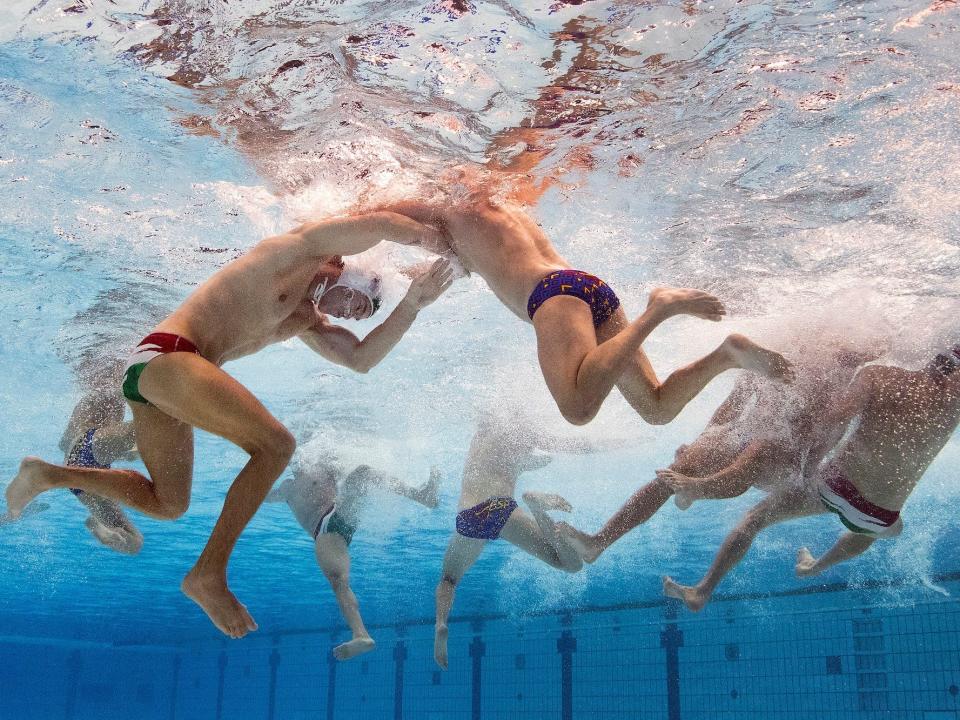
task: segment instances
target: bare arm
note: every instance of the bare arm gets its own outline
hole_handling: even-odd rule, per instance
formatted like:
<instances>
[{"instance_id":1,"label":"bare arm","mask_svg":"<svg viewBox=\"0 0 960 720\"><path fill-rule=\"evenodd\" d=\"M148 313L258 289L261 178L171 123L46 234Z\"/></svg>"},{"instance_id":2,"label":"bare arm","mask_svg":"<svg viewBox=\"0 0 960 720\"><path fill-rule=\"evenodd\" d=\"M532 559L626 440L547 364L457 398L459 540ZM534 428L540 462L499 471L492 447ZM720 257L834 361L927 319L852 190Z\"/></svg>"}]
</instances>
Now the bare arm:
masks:
<instances>
[{"instance_id":1,"label":"bare arm","mask_svg":"<svg viewBox=\"0 0 960 720\"><path fill-rule=\"evenodd\" d=\"M313 327L299 336L310 348L330 361L364 374L381 362L397 344L414 322L420 309L427 306L448 288L451 283L449 265L443 260L438 260L432 265L430 270L414 280L405 296L386 320L361 340L351 332L326 320L321 314Z\"/></svg>"},{"instance_id":2,"label":"bare arm","mask_svg":"<svg viewBox=\"0 0 960 720\"><path fill-rule=\"evenodd\" d=\"M306 243L316 254L321 256L357 254L369 249L385 239L404 245L415 245L436 253L450 252L450 247L443 232L399 213L383 210L374 212L304 224L288 233L288 237L302 243Z\"/></svg>"}]
</instances>

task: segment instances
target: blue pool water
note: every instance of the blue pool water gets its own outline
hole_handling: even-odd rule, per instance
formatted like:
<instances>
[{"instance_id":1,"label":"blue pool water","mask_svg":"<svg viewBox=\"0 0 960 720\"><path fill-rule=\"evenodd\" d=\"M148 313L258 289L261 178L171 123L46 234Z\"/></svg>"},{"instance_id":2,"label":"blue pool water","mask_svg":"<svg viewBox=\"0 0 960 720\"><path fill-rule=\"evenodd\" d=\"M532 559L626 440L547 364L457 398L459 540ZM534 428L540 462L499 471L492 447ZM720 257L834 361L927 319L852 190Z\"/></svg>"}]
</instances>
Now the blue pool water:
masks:
<instances>
[{"instance_id":1,"label":"blue pool water","mask_svg":"<svg viewBox=\"0 0 960 720\"><path fill-rule=\"evenodd\" d=\"M888 333L893 347L885 361L917 367L943 331L956 327L960 263L960 6L950 1L667 2L243 2L14 0L0 9L0 410L0 475L11 478L24 454L61 460L57 444L91 363L125 351L206 276L262 238L308 217L331 215L359 200L431 193L441 168L464 162L482 163L514 181L556 179L530 211L567 258L614 283L632 317L657 283L702 287L724 298L732 314L721 326L672 319L644 345L662 375L710 350L731 330L743 331L793 357L805 333ZM83 508L66 492L47 496L48 511L0 529L0 718L649 718L788 717L937 719L960 717L960 569L956 440L944 450L904 509L905 534L810 584L792 576L796 547L824 550L839 531L835 519L820 517L770 529L720 587L718 600L697 616L661 599L662 574L693 582L706 569L719 542L760 493L679 511L670 504L578 575L563 575L501 543L492 544L459 588L451 626L450 670L440 674L432 660L433 591L452 524L466 451L479 414L517 401L547 427L560 422L538 372L532 329L513 319L478 279L467 279L426 310L392 357L360 377L318 359L294 340L227 366L295 433L305 455L333 452L419 483L436 464L444 475L440 506L432 512L393 497L373 497L353 545L353 585L379 648L365 657L338 665L328 653L345 631L307 537L284 505L264 505L242 537L230 565L231 585L260 623L259 633L228 643L177 589L206 539L244 453L199 432L192 508L174 524L132 514L146 539L138 557L121 557L96 544L83 527ZM558 492L572 501L572 523L593 530L696 435L734 382L730 373L716 381L667 427L646 426L615 393L591 426L557 428L569 438L619 438L624 444L600 455L565 456L522 479L523 487ZM374 251L374 259L394 268L413 258L408 251ZM388 300L397 301L403 283L388 277Z\"/></svg>"}]
</instances>

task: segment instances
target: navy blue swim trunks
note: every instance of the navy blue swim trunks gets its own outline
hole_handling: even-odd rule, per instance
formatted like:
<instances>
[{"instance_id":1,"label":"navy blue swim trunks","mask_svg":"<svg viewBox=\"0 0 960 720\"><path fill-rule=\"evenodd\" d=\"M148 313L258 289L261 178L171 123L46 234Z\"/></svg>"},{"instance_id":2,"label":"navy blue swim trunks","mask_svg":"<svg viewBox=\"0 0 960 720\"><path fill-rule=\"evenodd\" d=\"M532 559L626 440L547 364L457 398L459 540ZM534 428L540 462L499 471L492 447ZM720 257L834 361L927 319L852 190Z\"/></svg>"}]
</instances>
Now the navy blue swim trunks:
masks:
<instances>
[{"instance_id":1,"label":"navy blue swim trunks","mask_svg":"<svg viewBox=\"0 0 960 720\"><path fill-rule=\"evenodd\" d=\"M600 278L582 271L565 269L552 272L539 281L529 298L527 308L530 320L546 300L558 295L570 295L582 300L590 306L594 327L598 328L611 317L620 306L620 302L614 291Z\"/></svg>"},{"instance_id":2,"label":"navy blue swim trunks","mask_svg":"<svg viewBox=\"0 0 960 720\"><path fill-rule=\"evenodd\" d=\"M110 464L102 464L97 461L93 452L93 438L97 428L91 428L84 433L75 443L68 454L66 462L66 466L103 469L110 469ZM71 492L78 496L84 493L82 490L71 488Z\"/></svg>"},{"instance_id":3,"label":"navy blue swim trunks","mask_svg":"<svg viewBox=\"0 0 960 720\"><path fill-rule=\"evenodd\" d=\"M502 530L517 506L516 501L508 497L492 497L470 508L465 509L459 512L456 517L456 530L462 536L475 539L494 540L498 538Z\"/></svg>"}]
</instances>

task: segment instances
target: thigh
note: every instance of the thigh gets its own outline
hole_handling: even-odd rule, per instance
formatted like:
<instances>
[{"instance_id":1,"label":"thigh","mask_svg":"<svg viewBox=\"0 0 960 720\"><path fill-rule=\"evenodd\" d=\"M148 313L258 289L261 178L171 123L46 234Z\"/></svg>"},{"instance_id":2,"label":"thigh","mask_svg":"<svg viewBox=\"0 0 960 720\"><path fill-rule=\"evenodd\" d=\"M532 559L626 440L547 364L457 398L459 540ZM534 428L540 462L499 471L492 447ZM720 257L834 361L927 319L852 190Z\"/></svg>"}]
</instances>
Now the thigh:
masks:
<instances>
[{"instance_id":1,"label":"thigh","mask_svg":"<svg viewBox=\"0 0 960 720\"><path fill-rule=\"evenodd\" d=\"M345 579L349 577L350 567L350 557L347 544L341 536L335 533L320 533L315 540L315 553L318 564L321 570L328 579Z\"/></svg>"},{"instance_id":2,"label":"thigh","mask_svg":"<svg viewBox=\"0 0 960 720\"><path fill-rule=\"evenodd\" d=\"M576 390L578 373L585 357L597 347L597 336L593 324L590 307L578 298L563 295L550 298L535 312L533 323L536 332L539 362L548 387L555 399L568 396Z\"/></svg>"},{"instance_id":3,"label":"thigh","mask_svg":"<svg viewBox=\"0 0 960 720\"><path fill-rule=\"evenodd\" d=\"M140 403L129 403L132 411L137 448L154 486L155 494L165 501L184 506L188 505L191 491L194 448L192 426L166 414L154 407Z\"/></svg>"},{"instance_id":4,"label":"thigh","mask_svg":"<svg viewBox=\"0 0 960 720\"><path fill-rule=\"evenodd\" d=\"M264 434L277 430L280 424L250 391L214 364L193 353L179 352L157 357L148 364L140 376L140 392L157 409L181 422L226 438L250 453L262 444Z\"/></svg>"},{"instance_id":5,"label":"thigh","mask_svg":"<svg viewBox=\"0 0 960 720\"><path fill-rule=\"evenodd\" d=\"M627 368L621 377L621 381L629 384L634 394L641 392L649 393L651 400L655 399L656 390L660 384L652 365L642 348L637 349L634 360ZM620 306L610 318L597 329L596 334L599 343L603 343L614 337L630 325L622 306Z\"/></svg>"},{"instance_id":6,"label":"thigh","mask_svg":"<svg viewBox=\"0 0 960 720\"><path fill-rule=\"evenodd\" d=\"M546 540L536 521L519 508L512 513L502 531L500 537L523 550L529 554L555 567L558 563L558 557L551 543Z\"/></svg>"},{"instance_id":7,"label":"thigh","mask_svg":"<svg viewBox=\"0 0 960 720\"><path fill-rule=\"evenodd\" d=\"M749 512L753 518L764 526L791 519L820 514L826 512L819 498L802 488L792 488L773 492L768 495Z\"/></svg>"},{"instance_id":8,"label":"thigh","mask_svg":"<svg viewBox=\"0 0 960 720\"><path fill-rule=\"evenodd\" d=\"M684 446L682 450L678 450L670 469L692 477L700 477L719 471L728 465L735 456L729 443L720 439L715 430L708 430L688 445Z\"/></svg>"},{"instance_id":9,"label":"thigh","mask_svg":"<svg viewBox=\"0 0 960 720\"><path fill-rule=\"evenodd\" d=\"M486 540L465 537L455 532L449 542L443 561L442 577L458 582L475 562L487 544Z\"/></svg>"}]
</instances>

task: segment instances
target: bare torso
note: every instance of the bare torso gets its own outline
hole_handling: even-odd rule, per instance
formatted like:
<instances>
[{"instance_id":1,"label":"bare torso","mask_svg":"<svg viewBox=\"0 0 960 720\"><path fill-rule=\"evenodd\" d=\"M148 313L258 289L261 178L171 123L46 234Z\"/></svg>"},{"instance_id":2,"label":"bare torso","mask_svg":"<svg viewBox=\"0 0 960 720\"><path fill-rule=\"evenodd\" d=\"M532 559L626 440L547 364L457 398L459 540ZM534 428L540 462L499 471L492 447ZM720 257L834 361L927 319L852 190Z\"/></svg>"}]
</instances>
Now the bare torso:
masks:
<instances>
[{"instance_id":1,"label":"bare torso","mask_svg":"<svg viewBox=\"0 0 960 720\"><path fill-rule=\"evenodd\" d=\"M502 431L481 429L474 435L466 461L459 504L459 509L469 508L491 497L514 497L519 475L527 469L525 461L529 456L531 448L523 447L519 444L516 437Z\"/></svg>"},{"instance_id":2,"label":"bare torso","mask_svg":"<svg viewBox=\"0 0 960 720\"><path fill-rule=\"evenodd\" d=\"M316 309L307 295L310 284L327 258L308 253L280 240L272 239L261 243L248 253L223 267L193 292L182 305L156 327L155 331L179 334L192 341L206 359L218 365L255 352L270 344L293 337L305 331L317 321Z\"/></svg>"},{"instance_id":3,"label":"bare torso","mask_svg":"<svg viewBox=\"0 0 960 720\"><path fill-rule=\"evenodd\" d=\"M850 432L835 458L835 462L868 500L886 509L899 510L931 463L950 438L960 421L960 383L953 379L938 378L926 371L909 371L893 367L874 366L869 368L870 390L857 424Z\"/></svg>"},{"instance_id":4,"label":"bare torso","mask_svg":"<svg viewBox=\"0 0 960 720\"><path fill-rule=\"evenodd\" d=\"M504 304L521 319L528 321L527 301L537 282L552 270L570 267L569 263L557 252L539 226L517 206L495 204L480 194L459 205L438 210L453 249L466 269L480 275Z\"/></svg>"}]
</instances>

